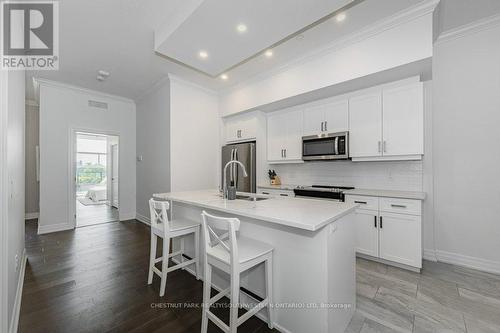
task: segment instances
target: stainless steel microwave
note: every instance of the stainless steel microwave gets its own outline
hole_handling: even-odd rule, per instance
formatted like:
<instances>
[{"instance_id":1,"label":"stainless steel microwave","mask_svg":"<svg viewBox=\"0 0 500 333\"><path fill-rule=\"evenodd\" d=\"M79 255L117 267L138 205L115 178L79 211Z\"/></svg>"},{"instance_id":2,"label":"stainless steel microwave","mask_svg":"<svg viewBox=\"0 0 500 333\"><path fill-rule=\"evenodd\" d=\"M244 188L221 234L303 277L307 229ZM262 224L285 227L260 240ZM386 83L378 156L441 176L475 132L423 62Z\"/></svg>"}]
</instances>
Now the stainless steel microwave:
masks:
<instances>
[{"instance_id":1,"label":"stainless steel microwave","mask_svg":"<svg viewBox=\"0 0 500 333\"><path fill-rule=\"evenodd\" d=\"M349 159L349 132L340 132L338 133L334 133L306 136L302 137L302 158L304 161L325 160L330 160Z\"/></svg>"}]
</instances>

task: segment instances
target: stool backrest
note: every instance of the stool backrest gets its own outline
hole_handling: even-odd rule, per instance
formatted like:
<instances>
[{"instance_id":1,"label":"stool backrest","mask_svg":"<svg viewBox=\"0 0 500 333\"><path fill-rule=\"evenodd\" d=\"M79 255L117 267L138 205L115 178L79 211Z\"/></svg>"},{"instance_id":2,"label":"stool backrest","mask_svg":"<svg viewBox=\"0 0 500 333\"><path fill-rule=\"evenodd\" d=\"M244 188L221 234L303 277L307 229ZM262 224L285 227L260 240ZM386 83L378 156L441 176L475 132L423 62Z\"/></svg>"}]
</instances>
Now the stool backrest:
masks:
<instances>
[{"instance_id":1,"label":"stool backrest","mask_svg":"<svg viewBox=\"0 0 500 333\"><path fill-rule=\"evenodd\" d=\"M231 266L235 266L238 261L238 250L236 234L240 227L240 220L237 218L228 218L220 217L208 214L205 210L201 213L202 219L202 227L205 245L205 251L216 246L220 245L220 247L229 253Z\"/></svg>"},{"instance_id":2,"label":"stool backrest","mask_svg":"<svg viewBox=\"0 0 500 333\"><path fill-rule=\"evenodd\" d=\"M152 198L149 200L150 214L151 228L161 229L163 227L165 233L168 233L170 229L167 211L169 208L169 201L157 201Z\"/></svg>"}]
</instances>

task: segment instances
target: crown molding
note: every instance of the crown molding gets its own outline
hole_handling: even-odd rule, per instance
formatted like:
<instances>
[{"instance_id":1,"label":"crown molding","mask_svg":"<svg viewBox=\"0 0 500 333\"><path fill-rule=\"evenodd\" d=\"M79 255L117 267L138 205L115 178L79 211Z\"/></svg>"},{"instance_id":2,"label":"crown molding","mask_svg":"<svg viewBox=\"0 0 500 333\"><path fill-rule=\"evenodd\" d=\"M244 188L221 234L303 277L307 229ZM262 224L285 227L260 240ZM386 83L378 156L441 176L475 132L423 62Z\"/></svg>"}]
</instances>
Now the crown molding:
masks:
<instances>
[{"instance_id":1,"label":"crown molding","mask_svg":"<svg viewBox=\"0 0 500 333\"><path fill-rule=\"evenodd\" d=\"M164 77L163 77L157 81L151 86L136 98L135 97L135 101L139 102L140 101L159 88L165 84L170 83L170 80L168 75Z\"/></svg>"},{"instance_id":2,"label":"crown molding","mask_svg":"<svg viewBox=\"0 0 500 333\"><path fill-rule=\"evenodd\" d=\"M195 88L203 91L209 94L213 95L217 97L219 96L219 93L216 91L192 82L180 77L170 73L168 75L170 82L175 82Z\"/></svg>"},{"instance_id":3,"label":"crown molding","mask_svg":"<svg viewBox=\"0 0 500 333\"><path fill-rule=\"evenodd\" d=\"M450 30L446 31L439 35L434 44L439 44L449 42L461 38L486 30L494 28L500 26L500 14L496 14L464 25L458 27Z\"/></svg>"},{"instance_id":4,"label":"crown molding","mask_svg":"<svg viewBox=\"0 0 500 333\"><path fill-rule=\"evenodd\" d=\"M243 81L219 90L222 94L226 94L241 87L279 74L291 68L320 57L326 54L334 52L377 35L385 31L410 22L426 15L431 14L441 0L425 0L420 3L381 20L339 39L318 48L282 65L275 68L253 76Z\"/></svg>"},{"instance_id":5,"label":"crown molding","mask_svg":"<svg viewBox=\"0 0 500 333\"><path fill-rule=\"evenodd\" d=\"M73 85L56 81L49 80L40 78L34 78L34 83L40 87L43 86L60 88L67 89L83 93L92 95L99 96L103 98L117 100L122 102L135 104L135 101L131 99L117 95L109 94Z\"/></svg>"}]
</instances>

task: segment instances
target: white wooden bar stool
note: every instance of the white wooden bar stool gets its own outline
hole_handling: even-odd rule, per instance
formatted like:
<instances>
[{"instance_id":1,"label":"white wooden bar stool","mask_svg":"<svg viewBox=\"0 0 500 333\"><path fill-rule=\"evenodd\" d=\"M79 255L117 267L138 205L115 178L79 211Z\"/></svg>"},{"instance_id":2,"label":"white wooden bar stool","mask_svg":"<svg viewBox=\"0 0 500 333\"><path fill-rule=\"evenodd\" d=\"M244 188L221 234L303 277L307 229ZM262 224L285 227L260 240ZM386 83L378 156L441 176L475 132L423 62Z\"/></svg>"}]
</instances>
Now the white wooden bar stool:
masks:
<instances>
[{"instance_id":1,"label":"white wooden bar stool","mask_svg":"<svg viewBox=\"0 0 500 333\"><path fill-rule=\"evenodd\" d=\"M202 322L201 333L207 332L209 318L214 323L223 331L229 333L237 333L237 327L267 305L268 315L268 328L273 328L274 313L273 308L268 304L272 304L272 267L273 247L268 244L255 240L235 235L240 226L240 220L236 218L224 218L211 215L203 211L202 216L202 229L204 241L204 281ZM253 267L263 262L265 262L266 298L238 318L240 282L240 273ZM214 297L210 298L212 266L221 269L230 275L230 287L219 293ZM210 310L210 306L230 293L230 317L229 326L213 314Z\"/></svg>"},{"instance_id":2,"label":"white wooden bar stool","mask_svg":"<svg viewBox=\"0 0 500 333\"><path fill-rule=\"evenodd\" d=\"M186 219L173 219L169 222L167 211L171 205L166 201L158 201L149 199L151 227L151 242L148 284L151 284L153 279L153 272L161 277L160 290L160 296L164 296L165 292L167 277L167 273L189 265L194 264L197 279L199 279L199 238L200 226L199 222ZM173 253L169 253L170 247L170 239L178 237L183 237L194 233L195 258L185 261L183 255L184 249L182 245L180 250ZM162 256L156 259L157 243L158 237L163 238ZM168 267L169 258L179 256L179 264ZM162 263L161 271L154 265L161 261Z\"/></svg>"}]
</instances>

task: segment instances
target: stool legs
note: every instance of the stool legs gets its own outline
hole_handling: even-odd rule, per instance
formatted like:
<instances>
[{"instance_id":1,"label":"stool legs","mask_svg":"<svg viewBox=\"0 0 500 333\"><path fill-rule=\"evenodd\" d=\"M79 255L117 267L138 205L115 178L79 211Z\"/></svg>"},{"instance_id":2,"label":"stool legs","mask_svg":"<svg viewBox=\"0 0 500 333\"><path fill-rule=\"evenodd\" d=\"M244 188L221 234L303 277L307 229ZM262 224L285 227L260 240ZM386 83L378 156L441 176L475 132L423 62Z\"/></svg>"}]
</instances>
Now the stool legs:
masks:
<instances>
[{"instance_id":1,"label":"stool legs","mask_svg":"<svg viewBox=\"0 0 500 333\"><path fill-rule=\"evenodd\" d=\"M160 297L163 297L165 293L166 283L167 279L167 275L169 256L170 239L163 239L162 254L162 265L161 274L160 293Z\"/></svg>"},{"instance_id":2,"label":"stool legs","mask_svg":"<svg viewBox=\"0 0 500 333\"><path fill-rule=\"evenodd\" d=\"M233 271L231 275L231 283L230 289L231 287L230 296L230 318L229 325L231 333L236 333L238 324L237 325L238 319L239 301L240 275L238 271Z\"/></svg>"},{"instance_id":3,"label":"stool legs","mask_svg":"<svg viewBox=\"0 0 500 333\"><path fill-rule=\"evenodd\" d=\"M200 278L199 259L200 255L199 250L199 228L195 231L194 236L195 255L195 272L197 280L201 279Z\"/></svg>"},{"instance_id":4,"label":"stool legs","mask_svg":"<svg viewBox=\"0 0 500 333\"><path fill-rule=\"evenodd\" d=\"M155 263L156 255L157 241L157 237L155 234L151 233L151 237L150 254L149 275L148 273L148 284L152 284L153 276L153 268Z\"/></svg>"},{"instance_id":5,"label":"stool legs","mask_svg":"<svg viewBox=\"0 0 500 333\"><path fill-rule=\"evenodd\" d=\"M273 292L273 269L272 256L268 256L270 257L265 261L266 283L266 291L268 302L267 308L268 312L268 326L271 330L273 328L274 316Z\"/></svg>"},{"instance_id":6,"label":"stool legs","mask_svg":"<svg viewBox=\"0 0 500 333\"><path fill-rule=\"evenodd\" d=\"M208 312L210 308L211 284L212 267L207 263L206 264L207 260L205 256L204 274L203 297L202 321L201 329L201 333L206 333L208 328L208 316L207 312Z\"/></svg>"}]
</instances>

